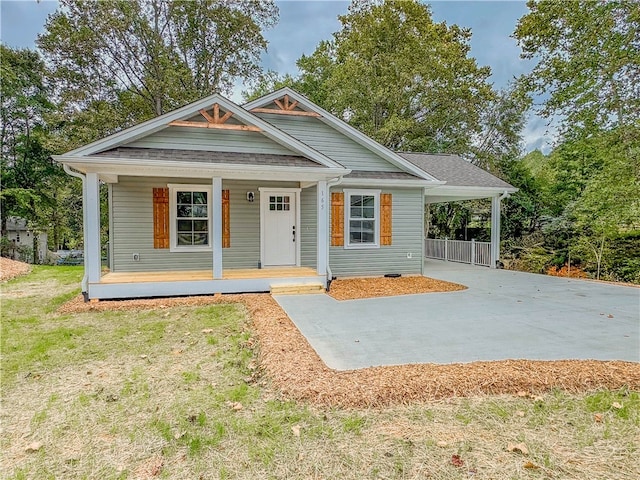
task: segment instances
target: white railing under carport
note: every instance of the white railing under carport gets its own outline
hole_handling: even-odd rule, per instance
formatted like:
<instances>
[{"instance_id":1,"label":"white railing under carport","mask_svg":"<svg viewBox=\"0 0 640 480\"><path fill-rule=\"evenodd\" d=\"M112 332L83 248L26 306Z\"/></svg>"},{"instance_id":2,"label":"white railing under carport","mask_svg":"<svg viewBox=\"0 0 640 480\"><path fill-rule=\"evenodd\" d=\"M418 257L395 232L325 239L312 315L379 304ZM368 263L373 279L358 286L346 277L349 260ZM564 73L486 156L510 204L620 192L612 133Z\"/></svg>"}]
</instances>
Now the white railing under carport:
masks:
<instances>
[{"instance_id":1,"label":"white railing under carport","mask_svg":"<svg viewBox=\"0 0 640 480\"><path fill-rule=\"evenodd\" d=\"M491 242L479 242L472 239L471 241L450 240L446 238L444 239L425 239L425 257L430 258L463 263L474 265L491 266Z\"/></svg>"}]
</instances>

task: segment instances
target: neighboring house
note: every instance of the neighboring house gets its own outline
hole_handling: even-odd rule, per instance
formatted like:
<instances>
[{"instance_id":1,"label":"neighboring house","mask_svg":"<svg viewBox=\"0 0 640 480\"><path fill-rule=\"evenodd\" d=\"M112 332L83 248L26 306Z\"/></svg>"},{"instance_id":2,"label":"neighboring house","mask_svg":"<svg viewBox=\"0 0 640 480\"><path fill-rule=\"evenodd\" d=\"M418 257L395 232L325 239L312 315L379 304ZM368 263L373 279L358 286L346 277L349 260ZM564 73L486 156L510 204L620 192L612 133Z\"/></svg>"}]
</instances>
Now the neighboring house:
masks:
<instances>
[{"instance_id":1,"label":"neighboring house","mask_svg":"<svg viewBox=\"0 0 640 480\"><path fill-rule=\"evenodd\" d=\"M46 233L40 232L36 232L28 227L25 219L17 217L8 217L6 221L6 230L2 235L10 241L7 249L12 259L21 259L26 261L35 262L35 259L42 263L47 257L48 249L47 245L48 237ZM32 256L34 244L34 235L37 241L37 250L34 256ZM30 253L26 256L22 252L27 248Z\"/></svg>"},{"instance_id":2,"label":"neighboring house","mask_svg":"<svg viewBox=\"0 0 640 480\"><path fill-rule=\"evenodd\" d=\"M269 291L274 284L326 284L328 278L344 276L423 273L423 215L425 203L473 198L494 198L493 236L499 235L499 197L516 189L457 157L392 152L287 87L241 106L217 94L54 158L63 164L67 173L83 179L86 274L82 286L87 298L119 298L236 292ZM102 275L100 265L100 219L99 182L108 184L110 272ZM499 258L495 249L493 263Z\"/></svg>"}]
</instances>

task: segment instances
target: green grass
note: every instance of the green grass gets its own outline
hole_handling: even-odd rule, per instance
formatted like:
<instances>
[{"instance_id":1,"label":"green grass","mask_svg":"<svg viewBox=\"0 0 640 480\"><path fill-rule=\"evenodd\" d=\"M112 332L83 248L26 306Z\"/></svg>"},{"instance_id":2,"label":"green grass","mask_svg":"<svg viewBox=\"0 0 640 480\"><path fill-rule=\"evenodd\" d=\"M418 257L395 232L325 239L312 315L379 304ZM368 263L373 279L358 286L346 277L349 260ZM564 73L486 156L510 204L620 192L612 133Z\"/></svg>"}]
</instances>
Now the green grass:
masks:
<instances>
[{"instance_id":1,"label":"green grass","mask_svg":"<svg viewBox=\"0 0 640 480\"><path fill-rule=\"evenodd\" d=\"M2 424L0 478L12 479L82 478L91 479L184 478L252 479L257 478L432 479L541 479L546 478L639 479L640 393L628 390L591 392L574 396L558 390L537 399L503 396L460 399L371 410L361 409L320 408L288 400L270 386L268 379L255 374L256 353L244 308L234 305L164 308L156 310L96 312L71 315L56 314L58 306L79 293L78 284L83 273L79 267L35 267L32 274L2 285L1 364ZM529 455L508 451L508 445L523 442ZM31 442L42 443L37 452L24 452ZM465 466L453 466L452 455L459 455ZM525 462L532 462L538 469L524 469Z\"/></svg>"}]
</instances>

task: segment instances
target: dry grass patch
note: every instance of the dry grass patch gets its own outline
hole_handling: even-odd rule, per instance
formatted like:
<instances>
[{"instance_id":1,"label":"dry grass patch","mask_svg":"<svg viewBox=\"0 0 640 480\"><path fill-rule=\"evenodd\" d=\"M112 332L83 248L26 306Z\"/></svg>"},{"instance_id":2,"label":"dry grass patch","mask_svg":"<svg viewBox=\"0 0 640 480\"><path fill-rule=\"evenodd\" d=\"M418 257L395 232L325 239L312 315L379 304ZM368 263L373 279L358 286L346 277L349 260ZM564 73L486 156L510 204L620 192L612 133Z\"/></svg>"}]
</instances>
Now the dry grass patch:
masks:
<instances>
[{"instance_id":1,"label":"dry grass patch","mask_svg":"<svg viewBox=\"0 0 640 480\"><path fill-rule=\"evenodd\" d=\"M430 278L422 276L406 276L397 278L379 277L371 277L336 279L332 281L330 290L328 294L338 300L348 300L400 295L456 291L467 289L465 286L445 281Z\"/></svg>"},{"instance_id":2,"label":"dry grass patch","mask_svg":"<svg viewBox=\"0 0 640 480\"><path fill-rule=\"evenodd\" d=\"M260 348L259 358L262 369L278 388L289 398L311 402L322 406L357 407L383 407L455 397L506 394L540 395L557 388L574 393L604 388L610 389L629 388L640 391L640 364L631 362L580 360L543 361L515 360L444 365L428 364L375 367L351 371L336 371L327 367L274 299L269 294L247 294L243 295L224 295L86 303L79 297L61 307L60 312L113 311L146 308L167 308L172 306L201 305L231 302L242 303L250 313Z\"/></svg>"}]
</instances>

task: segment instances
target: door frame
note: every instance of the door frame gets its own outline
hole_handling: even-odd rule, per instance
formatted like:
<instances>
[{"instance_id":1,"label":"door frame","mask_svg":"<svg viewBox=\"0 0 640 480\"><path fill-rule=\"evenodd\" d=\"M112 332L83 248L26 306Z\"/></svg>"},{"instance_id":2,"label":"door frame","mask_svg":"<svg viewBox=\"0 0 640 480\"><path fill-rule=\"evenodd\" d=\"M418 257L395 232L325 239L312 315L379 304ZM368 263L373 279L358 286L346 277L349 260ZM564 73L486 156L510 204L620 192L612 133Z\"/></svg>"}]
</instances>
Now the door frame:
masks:
<instances>
[{"instance_id":1,"label":"door frame","mask_svg":"<svg viewBox=\"0 0 640 480\"><path fill-rule=\"evenodd\" d=\"M260 199L260 263L263 268L278 267L274 266L266 267L264 262L265 258L265 216L268 206L268 197L275 193L288 194L295 196L295 215L294 215L296 231L295 260L295 266L300 267L301 234L300 229L301 219L300 196L301 188L273 187L259 187Z\"/></svg>"}]
</instances>

